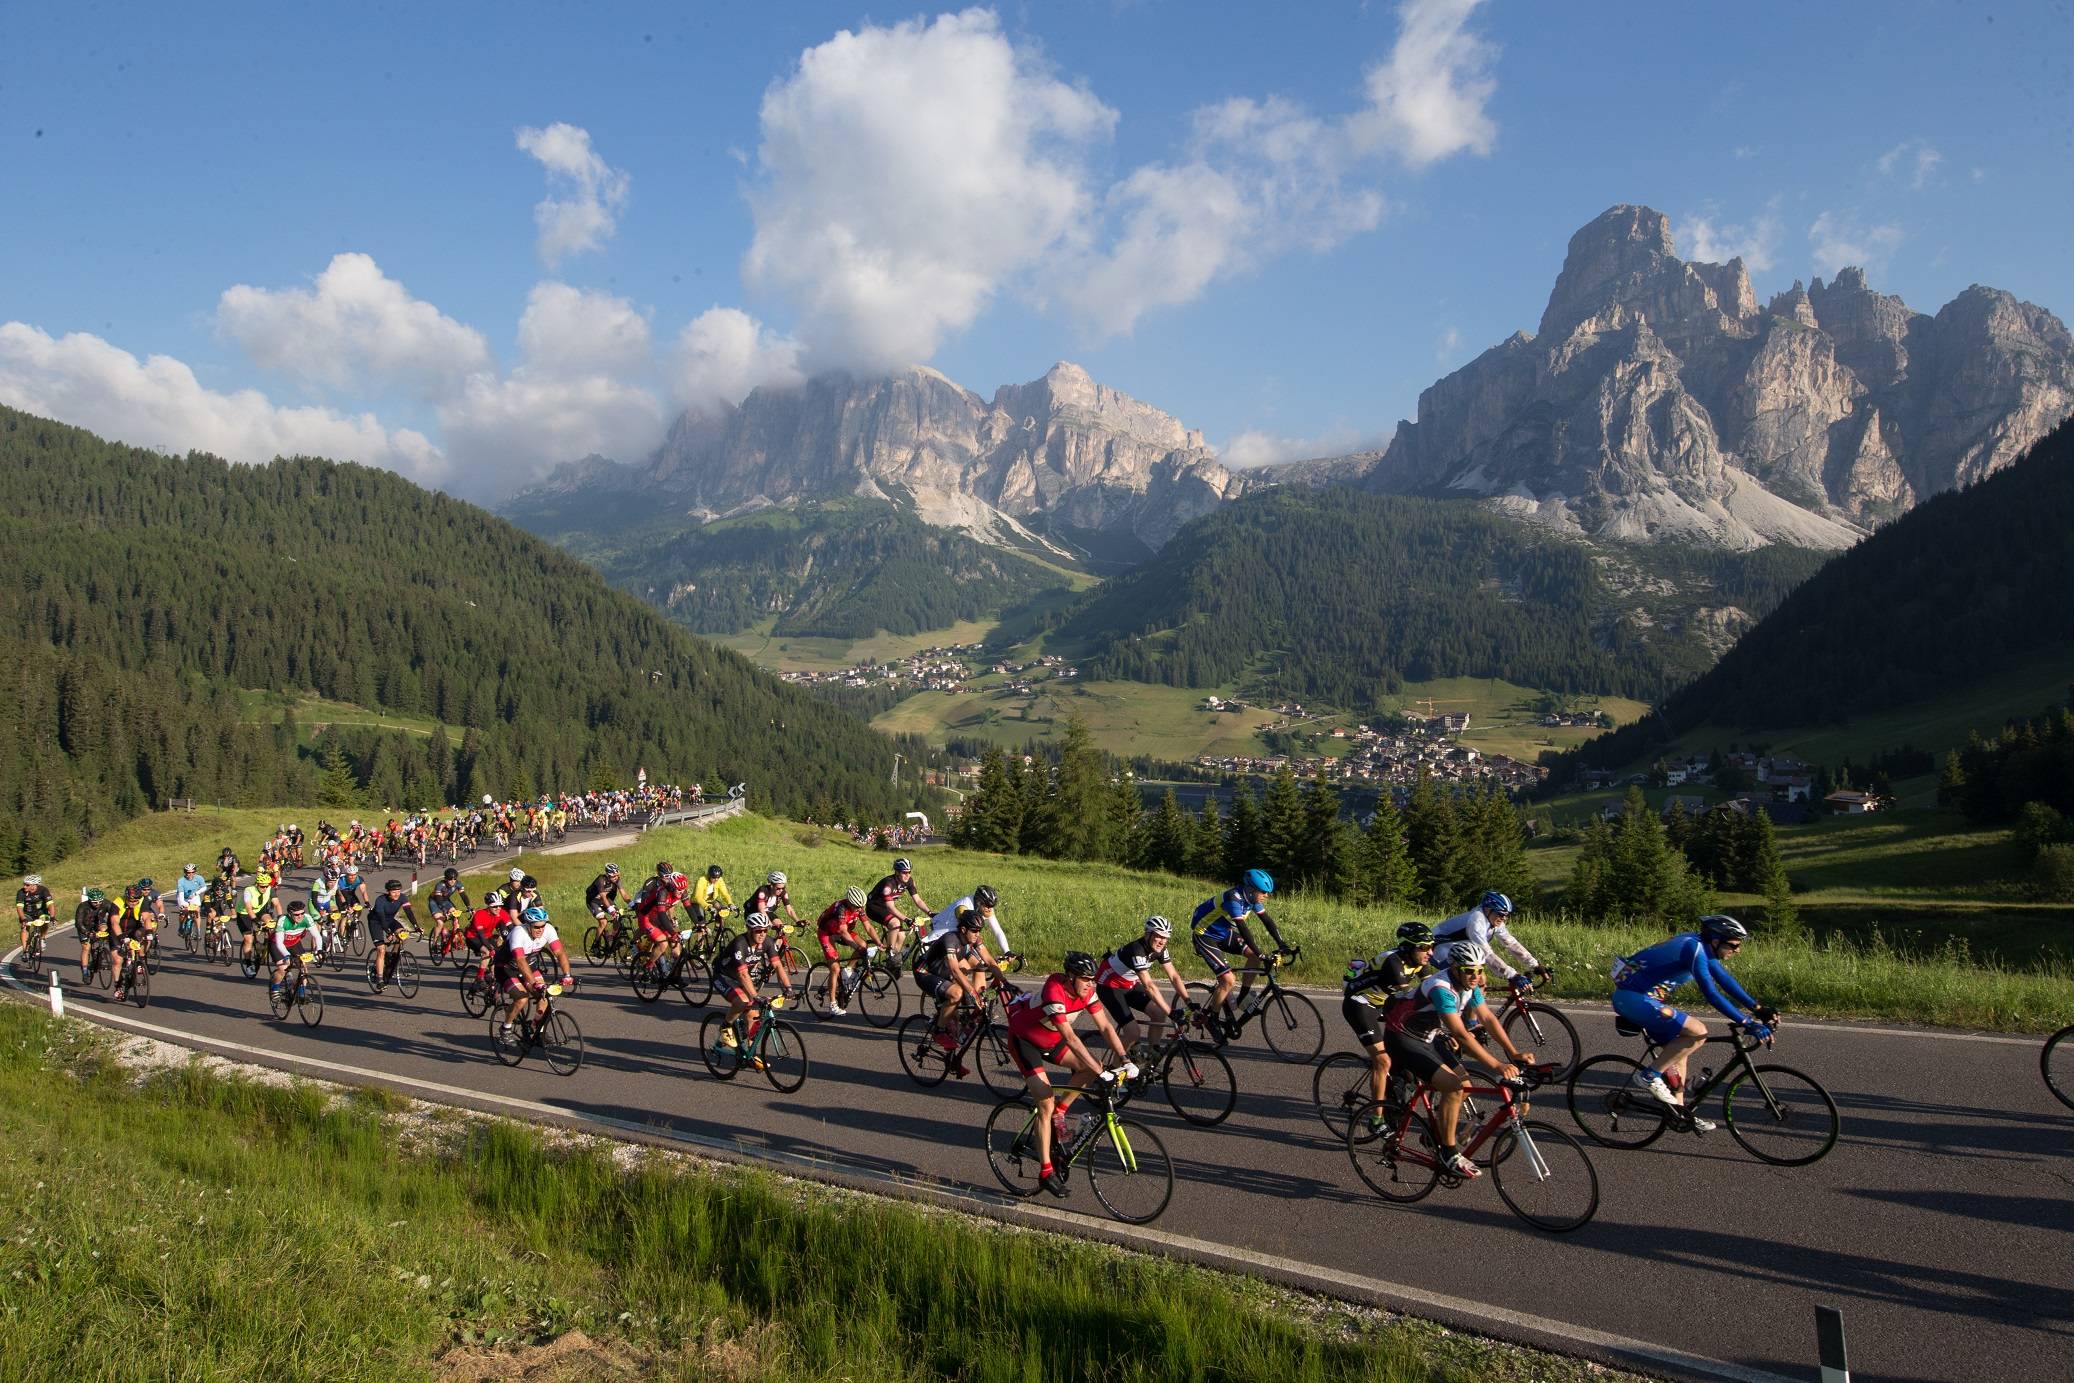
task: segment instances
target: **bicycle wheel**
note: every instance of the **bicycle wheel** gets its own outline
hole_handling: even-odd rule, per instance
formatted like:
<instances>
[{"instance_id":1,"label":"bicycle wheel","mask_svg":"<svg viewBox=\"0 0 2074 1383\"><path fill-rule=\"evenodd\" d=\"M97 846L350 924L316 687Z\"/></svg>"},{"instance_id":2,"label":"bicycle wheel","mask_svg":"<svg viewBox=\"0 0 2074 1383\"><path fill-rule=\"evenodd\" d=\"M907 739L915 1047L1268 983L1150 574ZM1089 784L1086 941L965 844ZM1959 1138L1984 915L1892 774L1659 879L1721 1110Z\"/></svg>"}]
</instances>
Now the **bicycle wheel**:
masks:
<instances>
[{"instance_id":1,"label":"bicycle wheel","mask_svg":"<svg viewBox=\"0 0 2074 1383\"><path fill-rule=\"evenodd\" d=\"M1025 1098L1012 1098L1001 1102L990 1114L984 1127L984 1139L989 1165L1000 1184L1013 1196L1024 1198L1034 1195L1041 1187L1042 1166L1036 1144L1035 1109Z\"/></svg>"},{"instance_id":2,"label":"bicycle wheel","mask_svg":"<svg viewBox=\"0 0 2074 1383\"><path fill-rule=\"evenodd\" d=\"M23 950L17 961L17 968L27 975L34 976L39 972L41 956L39 948L32 939L30 946Z\"/></svg>"},{"instance_id":3,"label":"bicycle wheel","mask_svg":"<svg viewBox=\"0 0 2074 1383\"><path fill-rule=\"evenodd\" d=\"M1834 1147L1840 1132L1840 1118L1835 1102L1817 1081L1793 1068L1764 1064L1730 1082L1724 1095L1724 1120L1735 1141L1759 1160L1775 1166L1804 1166L1819 1160Z\"/></svg>"},{"instance_id":4,"label":"bicycle wheel","mask_svg":"<svg viewBox=\"0 0 2074 1383\"><path fill-rule=\"evenodd\" d=\"M550 1069L562 1076L572 1076L582 1065L585 1053L584 1042L580 1028L575 1019L559 1010L550 1012L539 1043Z\"/></svg>"},{"instance_id":5,"label":"bicycle wheel","mask_svg":"<svg viewBox=\"0 0 2074 1383\"><path fill-rule=\"evenodd\" d=\"M1544 1121L1530 1120L1501 1133L1497 1141L1515 1144L1492 1157L1489 1174L1502 1199L1513 1212L1529 1224L1549 1232L1567 1232L1585 1225L1594 1215L1599 1203L1598 1180L1584 1143Z\"/></svg>"},{"instance_id":6,"label":"bicycle wheel","mask_svg":"<svg viewBox=\"0 0 2074 1383\"><path fill-rule=\"evenodd\" d=\"M825 1020L828 1016L829 999L827 989L830 966L824 961L817 961L810 967L802 984L802 997L807 1009L818 1018Z\"/></svg>"},{"instance_id":7,"label":"bicycle wheel","mask_svg":"<svg viewBox=\"0 0 2074 1383\"><path fill-rule=\"evenodd\" d=\"M1353 1112L1344 1144L1357 1176L1378 1196L1398 1204L1411 1204L1431 1193L1438 1181L1439 1157L1435 1138L1427 1119L1414 1114L1400 1142L1394 1131L1402 1112L1380 1102L1372 1102ZM1370 1131L1371 1121L1381 1115L1390 1131L1380 1136Z\"/></svg>"},{"instance_id":8,"label":"bicycle wheel","mask_svg":"<svg viewBox=\"0 0 2074 1383\"><path fill-rule=\"evenodd\" d=\"M910 1077L925 1088L937 1086L948 1077L952 1057L934 1040L934 1023L932 1015L922 1012L910 1016L901 1024L897 1041L897 1049L902 1066Z\"/></svg>"},{"instance_id":9,"label":"bicycle wheel","mask_svg":"<svg viewBox=\"0 0 2074 1383\"><path fill-rule=\"evenodd\" d=\"M658 954L652 953L633 962L631 967L630 980L634 994L642 1003L654 1003L659 999L669 978L669 961Z\"/></svg>"},{"instance_id":10,"label":"bicycle wheel","mask_svg":"<svg viewBox=\"0 0 2074 1383\"><path fill-rule=\"evenodd\" d=\"M676 988L686 1003L693 1008L704 1008L714 999L716 991L716 980L707 961L703 956L687 954L677 977Z\"/></svg>"},{"instance_id":11,"label":"bicycle wheel","mask_svg":"<svg viewBox=\"0 0 2074 1383\"><path fill-rule=\"evenodd\" d=\"M490 1009L487 1022L489 1038L493 1053L501 1064L515 1067L522 1062L530 1045L523 1025L528 1015L522 1010L519 1023L506 1025L507 1011L501 1005Z\"/></svg>"},{"instance_id":12,"label":"bicycle wheel","mask_svg":"<svg viewBox=\"0 0 2074 1383\"><path fill-rule=\"evenodd\" d=\"M1533 1053L1536 1061L1550 1063L1555 1067L1551 1080L1566 1079L1575 1068L1582 1050L1574 1025L1566 1015L1548 1005L1526 1001L1516 1006L1504 1017L1503 1026L1507 1034L1521 1050Z\"/></svg>"},{"instance_id":13,"label":"bicycle wheel","mask_svg":"<svg viewBox=\"0 0 2074 1383\"><path fill-rule=\"evenodd\" d=\"M1081 1160L1096 1196L1113 1217L1130 1224L1148 1224L1163 1213L1170 1201L1174 1184L1172 1160L1153 1130L1134 1120L1118 1117L1108 1129L1097 1132Z\"/></svg>"},{"instance_id":14,"label":"bicycle wheel","mask_svg":"<svg viewBox=\"0 0 2074 1383\"><path fill-rule=\"evenodd\" d=\"M356 958L366 955L369 948L368 929L364 922L356 920L351 926L347 940L348 951Z\"/></svg>"},{"instance_id":15,"label":"bicycle wheel","mask_svg":"<svg viewBox=\"0 0 2074 1383\"><path fill-rule=\"evenodd\" d=\"M808 1070L808 1060L803 1036L795 1026L781 1020L766 1019L760 1053L765 1077L772 1087L783 1094L797 1091L805 1082Z\"/></svg>"},{"instance_id":16,"label":"bicycle wheel","mask_svg":"<svg viewBox=\"0 0 2074 1383\"><path fill-rule=\"evenodd\" d=\"M155 933L147 940L143 954L146 972L155 975L159 971L162 961L162 955L156 934Z\"/></svg>"},{"instance_id":17,"label":"bicycle wheel","mask_svg":"<svg viewBox=\"0 0 2074 1383\"><path fill-rule=\"evenodd\" d=\"M1574 1121L1590 1139L1610 1148L1635 1149L1645 1147L1661 1136L1669 1125L1665 1108L1648 1093L1632 1084L1640 1064L1618 1054L1603 1054L1582 1062L1571 1075L1567 1088L1568 1104Z\"/></svg>"},{"instance_id":18,"label":"bicycle wheel","mask_svg":"<svg viewBox=\"0 0 2074 1383\"><path fill-rule=\"evenodd\" d=\"M324 1000L321 987L314 976L305 975L293 989L294 1002L298 1016L306 1027L315 1028L321 1023L324 1011Z\"/></svg>"},{"instance_id":19,"label":"bicycle wheel","mask_svg":"<svg viewBox=\"0 0 2074 1383\"><path fill-rule=\"evenodd\" d=\"M1235 1106L1237 1090L1233 1068L1223 1054L1206 1045L1184 1041L1164 1067L1161 1076L1162 1087L1170 1105L1187 1122L1201 1126L1213 1126L1225 1121Z\"/></svg>"},{"instance_id":20,"label":"bicycle wheel","mask_svg":"<svg viewBox=\"0 0 2074 1383\"><path fill-rule=\"evenodd\" d=\"M199 929L193 921L184 919L179 928L185 955L192 956L198 954L200 948Z\"/></svg>"},{"instance_id":21,"label":"bicycle wheel","mask_svg":"<svg viewBox=\"0 0 2074 1383\"><path fill-rule=\"evenodd\" d=\"M1313 1083L1313 1098L1315 1111L1334 1137L1343 1140L1355 1111L1373 1102L1369 1060L1355 1053L1339 1052L1325 1057L1315 1068Z\"/></svg>"},{"instance_id":22,"label":"bicycle wheel","mask_svg":"<svg viewBox=\"0 0 2074 1383\"><path fill-rule=\"evenodd\" d=\"M404 999L415 999L420 987L420 975L418 959L407 952L400 952L396 958L389 977Z\"/></svg>"},{"instance_id":23,"label":"bicycle wheel","mask_svg":"<svg viewBox=\"0 0 2074 1383\"><path fill-rule=\"evenodd\" d=\"M464 1010L470 1017L481 1017L489 1008L493 995L489 983L479 977L475 969L465 969L459 978L460 1001Z\"/></svg>"},{"instance_id":24,"label":"bicycle wheel","mask_svg":"<svg viewBox=\"0 0 2074 1383\"><path fill-rule=\"evenodd\" d=\"M902 1004L902 995L896 976L885 969L874 966L866 970L858 987L856 1001L867 1022L872 1027L882 1029L892 1026L899 1017Z\"/></svg>"},{"instance_id":25,"label":"bicycle wheel","mask_svg":"<svg viewBox=\"0 0 2074 1383\"><path fill-rule=\"evenodd\" d=\"M728 1029L729 1019L725 1013L709 1013L702 1022L699 1033L699 1048L708 1070L717 1079L724 1081L732 1080L740 1070L741 1058L738 1045L726 1045L721 1042L721 1034Z\"/></svg>"},{"instance_id":26,"label":"bicycle wheel","mask_svg":"<svg viewBox=\"0 0 2074 1383\"><path fill-rule=\"evenodd\" d=\"M985 1031L975 1040L970 1049L970 1064L976 1068L989 1092L1001 1099L1011 1099L1024 1091L1024 1081L1010 1054L1010 1036L1004 1024L990 1020Z\"/></svg>"},{"instance_id":27,"label":"bicycle wheel","mask_svg":"<svg viewBox=\"0 0 2074 1383\"><path fill-rule=\"evenodd\" d=\"M584 937L584 953L589 963L595 967L603 964L611 955L612 949L607 943L598 926L594 924L587 928Z\"/></svg>"},{"instance_id":28,"label":"bicycle wheel","mask_svg":"<svg viewBox=\"0 0 2074 1383\"><path fill-rule=\"evenodd\" d=\"M268 1002L273 1017L279 1021L285 1021L295 1001L292 985L286 983L278 988L269 985Z\"/></svg>"},{"instance_id":29,"label":"bicycle wheel","mask_svg":"<svg viewBox=\"0 0 2074 1383\"><path fill-rule=\"evenodd\" d=\"M2062 1103L2074 1109L2074 1024L2056 1033L2046 1042L2040 1053L2041 1074L2049 1090Z\"/></svg>"},{"instance_id":30,"label":"bicycle wheel","mask_svg":"<svg viewBox=\"0 0 2074 1383\"><path fill-rule=\"evenodd\" d=\"M127 977L126 995L133 1004L141 1009L148 1006L149 1001L152 971L149 966L140 964L132 967L131 972Z\"/></svg>"},{"instance_id":31,"label":"bicycle wheel","mask_svg":"<svg viewBox=\"0 0 2074 1383\"><path fill-rule=\"evenodd\" d=\"M1280 988L1268 1001L1256 1017L1263 1038L1270 1050L1283 1061L1308 1063L1316 1060L1322 1048L1324 1028L1316 1006L1304 995Z\"/></svg>"}]
</instances>

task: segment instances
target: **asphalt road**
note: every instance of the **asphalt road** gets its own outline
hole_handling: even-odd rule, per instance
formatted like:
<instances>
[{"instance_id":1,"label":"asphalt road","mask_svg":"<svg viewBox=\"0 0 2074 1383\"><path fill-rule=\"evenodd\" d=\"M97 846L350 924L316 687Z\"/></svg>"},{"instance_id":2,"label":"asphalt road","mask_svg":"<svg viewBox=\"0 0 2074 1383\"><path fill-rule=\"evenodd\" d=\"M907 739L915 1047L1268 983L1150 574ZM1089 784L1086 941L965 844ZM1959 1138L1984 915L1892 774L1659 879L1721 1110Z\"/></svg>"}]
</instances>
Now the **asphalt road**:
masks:
<instances>
[{"instance_id":1,"label":"asphalt road","mask_svg":"<svg viewBox=\"0 0 2074 1383\"><path fill-rule=\"evenodd\" d=\"M1596 1220L1570 1235L1543 1235L1514 1218L1486 1179L1400 1209L1370 1195L1311 1111L1310 1070L1273 1060L1250 1034L1232 1050L1240 1091L1238 1111L1218 1129L1187 1126L1152 1093L1134 1106L1174 1154L1178 1186L1158 1229L1260 1255L1262 1264L1355 1275L1459 1299L1435 1313L1463 1319L1463 1301L1497 1307L1492 1333L1506 1335L1514 1312L1788 1377L1814 1378L1813 1306L1841 1307L1859 1380L2074 1378L2074 1122L2041 1085L2035 1042L1788 1021L1773 1057L1817 1075L1843 1108L1843 1140L1825 1160L1800 1170L1759 1165L1722 1134L1673 1137L1639 1153L1593 1148L1603 1198ZM571 1003L588 1040L581 1073L560 1079L535 1056L511 1070L492 1059L484 1022L462 1013L452 970L430 971L417 999L373 995L349 972L325 971L327 1009L320 1029L271 1022L262 982L176 955L157 978L149 1010L124 1013L176 1032L246 1046L302 1069L330 1063L400 1079L407 1091L509 1111L528 1101L540 1117L606 1121L859 1174L924 1175L994 1195L979 1130L994 1101L976 1077L925 1092L903 1074L891 1031L801 1015L812 1067L802 1090L782 1096L749 1072L729 1085L712 1080L694 1048L699 1011L674 996L642 1006L613 972L576 964L584 983ZM1586 1051L1630 1050L1597 1015L1576 1012ZM1101 1209L1079 1180L1065 1206L1102 1233ZM1326 1003L1327 1051L1353 1045L1334 1004ZM76 1011L109 1011L105 995L67 988ZM1559 1099L1543 1102L1547 1118L1574 1129ZM68 956L69 929L60 928L55 953Z\"/></svg>"}]
</instances>

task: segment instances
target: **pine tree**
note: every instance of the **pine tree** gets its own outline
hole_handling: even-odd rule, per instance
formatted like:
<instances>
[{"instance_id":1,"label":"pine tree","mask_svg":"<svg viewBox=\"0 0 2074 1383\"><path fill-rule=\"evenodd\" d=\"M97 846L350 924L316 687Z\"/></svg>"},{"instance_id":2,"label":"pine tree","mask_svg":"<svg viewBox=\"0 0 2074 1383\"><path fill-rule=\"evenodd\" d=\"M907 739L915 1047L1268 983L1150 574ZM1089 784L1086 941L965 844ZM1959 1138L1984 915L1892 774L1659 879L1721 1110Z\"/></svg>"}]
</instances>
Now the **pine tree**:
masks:
<instances>
[{"instance_id":1,"label":"pine tree","mask_svg":"<svg viewBox=\"0 0 2074 1383\"><path fill-rule=\"evenodd\" d=\"M317 803L327 807L353 807L360 804L359 787L345 754L335 739L329 739L322 753L320 778L317 793Z\"/></svg>"},{"instance_id":2,"label":"pine tree","mask_svg":"<svg viewBox=\"0 0 2074 1383\"><path fill-rule=\"evenodd\" d=\"M1215 795L1205 797L1204 804L1194 823L1186 872L1200 878L1217 879L1225 877L1225 837L1224 826Z\"/></svg>"},{"instance_id":3,"label":"pine tree","mask_svg":"<svg viewBox=\"0 0 2074 1383\"><path fill-rule=\"evenodd\" d=\"M1260 867L1262 848L1259 808L1247 784L1239 783L1235 788L1230 816L1225 823L1223 861L1219 876L1226 880L1235 880L1248 869Z\"/></svg>"},{"instance_id":4,"label":"pine tree","mask_svg":"<svg viewBox=\"0 0 2074 1383\"><path fill-rule=\"evenodd\" d=\"M1960 801L1966 785L1966 776L1959 753L1954 750L1947 752L1944 759L1936 792L1936 800L1940 807L1956 806Z\"/></svg>"},{"instance_id":5,"label":"pine tree","mask_svg":"<svg viewBox=\"0 0 2074 1383\"><path fill-rule=\"evenodd\" d=\"M1188 871L1191 832L1188 820L1179 807L1175 792L1169 787L1163 794L1157 807L1147 819L1140 835L1136 863L1142 868L1180 874Z\"/></svg>"},{"instance_id":6,"label":"pine tree","mask_svg":"<svg viewBox=\"0 0 2074 1383\"><path fill-rule=\"evenodd\" d=\"M1453 910L1468 887L1462 836L1453 799L1440 793L1431 776L1421 771L1404 810L1406 836L1413 864L1419 876L1418 900L1427 907L1440 910Z\"/></svg>"},{"instance_id":7,"label":"pine tree","mask_svg":"<svg viewBox=\"0 0 2074 1383\"><path fill-rule=\"evenodd\" d=\"M1313 778L1306 786L1303 797L1303 824L1299 850L1291 863L1291 874L1301 882L1325 884L1337 894L1337 886L1330 881L1342 871L1337 855L1346 843L1340 839L1340 805L1338 791ZM1354 870L1353 881L1358 888L1360 872L1357 857L1351 866Z\"/></svg>"},{"instance_id":8,"label":"pine tree","mask_svg":"<svg viewBox=\"0 0 2074 1383\"><path fill-rule=\"evenodd\" d=\"M1412 899L1418 890L1418 878L1406 841L1403 820L1387 788L1379 797L1366 831L1368 894L1373 901L1386 904L1402 904Z\"/></svg>"},{"instance_id":9,"label":"pine tree","mask_svg":"<svg viewBox=\"0 0 2074 1383\"><path fill-rule=\"evenodd\" d=\"M1127 765L1120 765L1112 784L1110 799L1110 848L1105 858L1128 865L1136 860L1142 847L1145 824L1145 817L1137 779Z\"/></svg>"},{"instance_id":10,"label":"pine tree","mask_svg":"<svg viewBox=\"0 0 2074 1383\"><path fill-rule=\"evenodd\" d=\"M1292 770L1285 763L1271 779L1259 808L1258 845L1250 866L1264 868L1280 881L1297 882L1303 873L1305 819L1303 799Z\"/></svg>"},{"instance_id":11,"label":"pine tree","mask_svg":"<svg viewBox=\"0 0 2074 1383\"><path fill-rule=\"evenodd\" d=\"M1760 893L1765 898L1767 926L1782 930L1798 927L1798 913L1792 899L1792 888L1777 847L1775 833L1768 813L1760 808L1751 813L1752 828L1748 848L1748 868L1747 891Z\"/></svg>"}]
</instances>

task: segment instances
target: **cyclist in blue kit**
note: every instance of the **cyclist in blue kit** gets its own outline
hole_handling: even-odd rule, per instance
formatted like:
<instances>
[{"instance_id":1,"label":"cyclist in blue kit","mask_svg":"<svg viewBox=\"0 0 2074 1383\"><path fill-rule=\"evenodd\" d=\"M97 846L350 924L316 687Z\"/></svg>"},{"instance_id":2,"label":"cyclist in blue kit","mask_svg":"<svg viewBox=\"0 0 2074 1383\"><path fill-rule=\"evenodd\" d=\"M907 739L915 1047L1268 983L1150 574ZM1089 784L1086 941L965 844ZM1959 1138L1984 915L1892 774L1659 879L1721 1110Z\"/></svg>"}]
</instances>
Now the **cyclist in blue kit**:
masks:
<instances>
[{"instance_id":1,"label":"cyclist in blue kit","mask_svg":"<svg viewBox=\"0 0 2074 1383\"><path fill-rule=\"evenodd\" d=\"M1760 1041L1770 1036L1777 1010L1758 1005L1733 978L1722 961L1736 953L1749 938L1748 928L1725 914L1702 916L1698 930L1681 933L1622 960L1615 971L1612 1006L1619 1017L1638 1027L1658 1049L1654 1066L1641 1066L1632 1083L1663 1104L1682 1108L1682 1100L1665 1076L1673 1076L1682 1091L1687 1060L1707 1039L1707 1030L1700 1021L1669 1003L1672 992L1687 983L1696 983L1709 1004ZM1695 1117L1694 1127L1711 1128Z\"/></svg>"},{"instance_id":2,"label":"cyclist in blue kit","mask_svg":"<svg viewBox=\"0 0 2074 1383\"><path fill-rule=\"evenodd\" d=\"M1288 954L1288 947L1266 909L1266 900L1274 891L1274 881L1263 869L1247 869L1237 885L1197 905L1191 920L1194 950L1210 969L1214 982L1211 1023L1222 1025L1229 1037L1233 1016L1228 1005L1238 979L1224 953L1228 950L1240 948L1248 959L1258 959L1261 955L1245 922L1249 916L1257 916L1266 927L1280 954Z\"/></svg>"}]
</instances>

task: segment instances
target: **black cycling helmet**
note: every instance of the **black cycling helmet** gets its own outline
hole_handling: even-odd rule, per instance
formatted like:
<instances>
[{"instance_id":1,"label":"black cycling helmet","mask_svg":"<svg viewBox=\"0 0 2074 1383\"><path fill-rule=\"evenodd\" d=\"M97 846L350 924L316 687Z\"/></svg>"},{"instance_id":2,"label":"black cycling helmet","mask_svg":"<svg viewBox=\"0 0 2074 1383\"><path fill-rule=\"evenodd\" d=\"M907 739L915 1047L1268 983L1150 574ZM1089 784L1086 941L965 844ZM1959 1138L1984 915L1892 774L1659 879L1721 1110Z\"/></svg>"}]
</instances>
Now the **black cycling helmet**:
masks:
<instances>
[{"instance_id":1,"label":"black cycling helmet","mask_svg":"<svg viewBox=\"0 0 2074 1383\"><path fill-rule=\"evenodd\" d=\"M716 864L710 864L706 872L706 877L711 880L718 880L722 878L724 872L721 865Z\"/></svg>"},{"instance_id":2,"label":"black cycling helmet","mask_svg":"<svg viewBox=\"0 0 2074 1383\"><path fill-rule=\"evenodd\" d=\"M1408 947L1433 944L1435 935L1431 927L1423 922L1410 921L1400 925L1396 932L1401 945Z\"/></svg>"},{"instance_id":3,"label":"black cycling helmet","mask_svg":"<svg viewBox=\"0 0 2074 1383\"><path fill-rule=\"evenodd\" d=\"M401 880L392 878L384 882L383 887L383 891L399 891L403 888L403 884Z\"/></svg>"},{"instance_id":4,"label":"black cycling helmet","mask_svg":"<svg viewBox=\"0 0 2074 1383\"><path fill-rule=\"evenodd\" d=\"M1749 931L1742 923L1730 916L1717 914L1702 916L1699 927L1703 939L1710 941L1724 940L1747 941L1750 937Z\"/></svg>"},{"instance_id":5,"label":"black cycling helmet","mask_svg":"<svg viewBox=\"0 0 2074 1383\"><path fill-rule=\"evenodd\" d=\"M449 867L444 870L443 878L447 881L452 882L458 880L459 876L458 870L453 867Z\"/></svg>"},{"instance_id":6,"label":"black cycling helmet","mask_svg":"<svg viewBox=\"0 0 2074 1383\"><path fill-rule=\"evenodd\" d=\"M998 893L994 888L988 885L982 884L975 889L972 896L975 907L988 908L995 907L998 903Z\"/></svg>"},{"instance_id":7,"label":"black cycling helmet","mask_svg":"<svg viewBox=\"0 0 2074 1383\"><path fill-rule=\"evenodd\" d=\"M956 916L956 926L959 931L977 934L981 930L982 920L977 910L973 908L958 909Z\"/></svg>"},{"instance_id":8,"label":"black cycling helmet","mask_svg":"<svg viewBox=\"0 0 2074 1383\"><path fill-rule=\"evenodd\" d=\"M1072 978L1085 979L1094 979L1098 964L1092 955L1083 951L1069 951L1064 956L1062 966L1063 973Z\"/></svg>"},{"instance_id":9,"label":"black cycling helmet","mask_svg":"<svg viewBox=\"0 0 2074 1383\"><path fill-rule=\"evenodd\" d=\"M897 873L912 873L912 862L905 857L899 857L893 863L893 870Z\"/></svg>"},{"instance_id":10,"label":"black cycling helmet","mask_svg":"<svg viewBox=\"0 0 2074 1383\"><path fill-rule=\"evenodd\" d=\"M657 862L656 869L656 874L666 878L675 872L672 866L667 860Z\"/></svg>"},{"instance_id":11,"label":"black cycling helmet","mask_svg":"<svg viewBox=\"0 0 2074 1383\"><path fill-rule=\"evenodd\" d=\"M537 890L538 886L538 879L528 873L521 881L521 885L522 889L533 890Z\"/></svg>"}]
</instances>

